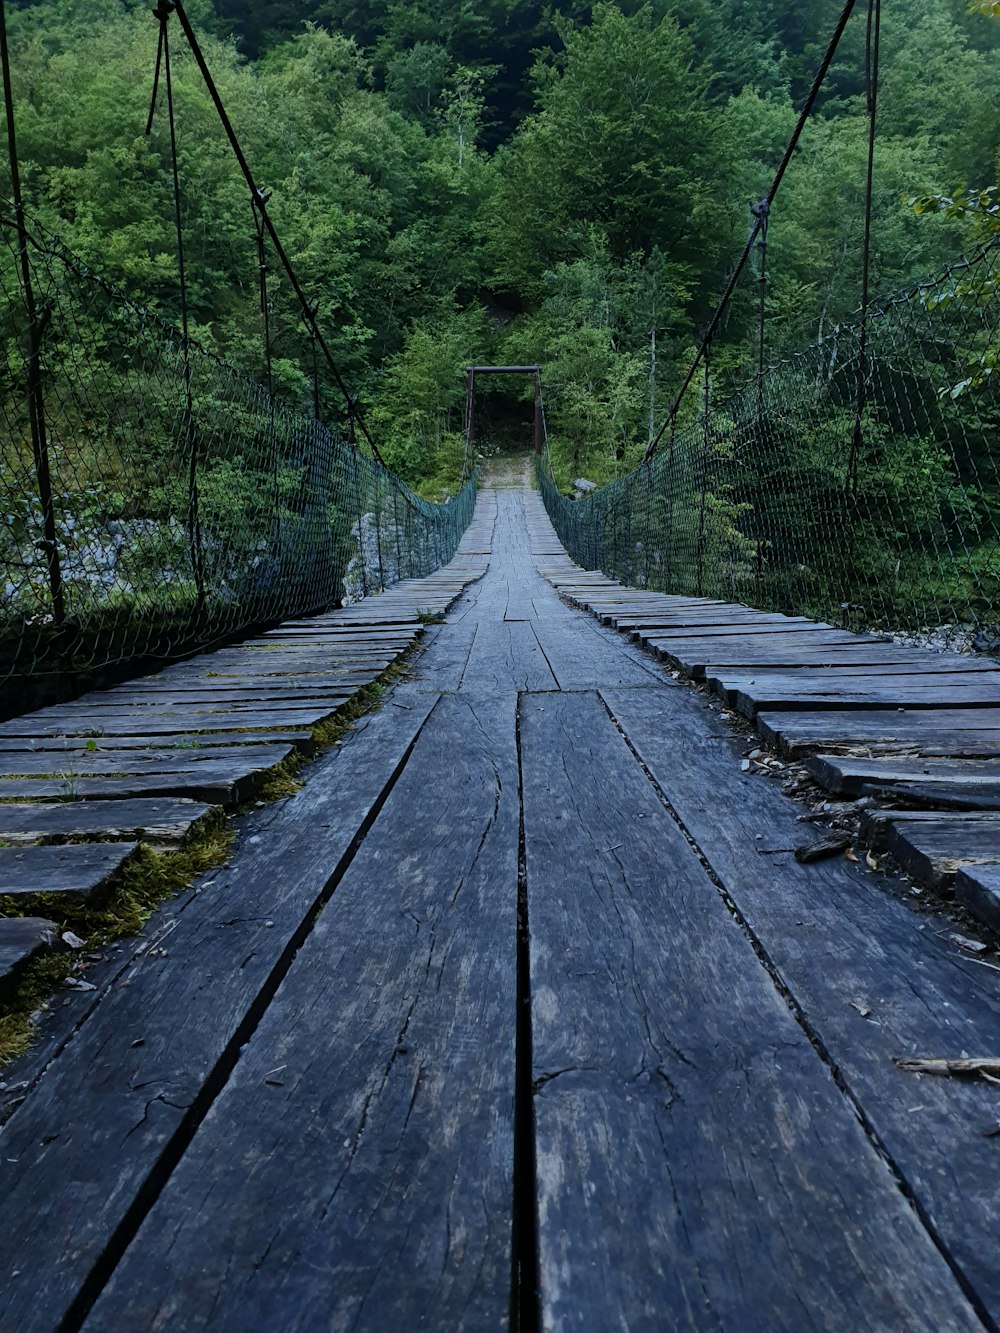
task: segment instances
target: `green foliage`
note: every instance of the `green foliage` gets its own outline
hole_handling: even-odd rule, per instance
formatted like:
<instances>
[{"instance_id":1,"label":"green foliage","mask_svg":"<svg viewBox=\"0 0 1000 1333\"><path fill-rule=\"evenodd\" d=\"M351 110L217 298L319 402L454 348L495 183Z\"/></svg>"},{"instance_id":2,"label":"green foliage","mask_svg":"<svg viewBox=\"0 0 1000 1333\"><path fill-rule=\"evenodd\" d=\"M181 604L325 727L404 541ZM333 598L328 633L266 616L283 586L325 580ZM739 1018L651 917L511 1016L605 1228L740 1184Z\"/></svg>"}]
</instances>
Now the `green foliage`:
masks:
<instances>
[{"instance_id":1,"label":"green foliage","mask_svg":"<svg viewBox=\"0 0 1000 1333\"><path fill-rule=\"evenodd\" d=\"M602 484L631 471L662 420L750 225L747 205L767 191L842 0L621 0L617 3L444 0L202 0L189 6L211 67L305 288L314 297L333 356L365 407L387 459L423 495L454 490L463 465L464 367L472 362L542 363L552 455L561 485L583 474ZM144 134L156 47L156 23L139 0L39 0L13 8L10 22L24 179L32 212L89 263L175 325L179 317L171 174L163 97L149 139ZM998 230L1000 211L994 180L1000 135L995 73L1000 34L995 0L915 0L885 11L873 219L873 302L881 301ZM832 347L858 307L867 124L863 92L864 14L859 6L776 202L767 239L767 358L776 359L813 340ZM99 401L106 367L138 356L108 310L73 310L49 335L53 435L72 479L61 488L59 513L79 520L80 542L120 506L113 469L134 467L128 441L142 418L144 499L129 516L161 527L136 536L128 557L134 570L175 569L177 597L189 601L194 570L184 523L187 500L174 402L152 369L133 368L134 401L119 416L76 413L63 386L73 380ZM249 199L197 70L172 22L183 217L193 330L199 341L260 381L263 365L256 249ZM302 545L316 520L295 500L307 471L291 445L272 449L251 409L233 404L212 419L209 445L240 433L257 441L248 452L213 450L202 488L208 563L229 588L242 559L264 580L267 561ZM287 281L269 256L268 283L273 382L280 399L298 412L313 413L313 355ZM713 348L713 403L755 370L759 253ZM987 401L996 377L995 351L978 335L943 351L929 391L946 402ZM711 497L709 517L734 569L771 559L741 525L747 499L736 486ZM0 550L20 553L40 516L20 501L0 531ZM2 462L19 494L32 487L20 419ZM959 276L933 300L977 308L996 294ZM23 372L23 328L0 329L12 385ZM926 458L952 439L944 427L910 431ZM347 558L350 516L330 514L337 559ZM513 403L525 386L483 387L485 404ZM75 325L101 328L100 359L82 349ZM201 419L220 388L208 379L194 387ZM340 410L334 387L323 382L318 397L325 417ZM682 429L698 419L698 384L679 413ZM818 475L789 470L788 482L810 496ZM20 594L30 615L46 590L26 582ZM916 466L905 452L884 455L904 476ZM986 452L987 426L969 447L977 458Z\"/></svg>"}]
</instances>

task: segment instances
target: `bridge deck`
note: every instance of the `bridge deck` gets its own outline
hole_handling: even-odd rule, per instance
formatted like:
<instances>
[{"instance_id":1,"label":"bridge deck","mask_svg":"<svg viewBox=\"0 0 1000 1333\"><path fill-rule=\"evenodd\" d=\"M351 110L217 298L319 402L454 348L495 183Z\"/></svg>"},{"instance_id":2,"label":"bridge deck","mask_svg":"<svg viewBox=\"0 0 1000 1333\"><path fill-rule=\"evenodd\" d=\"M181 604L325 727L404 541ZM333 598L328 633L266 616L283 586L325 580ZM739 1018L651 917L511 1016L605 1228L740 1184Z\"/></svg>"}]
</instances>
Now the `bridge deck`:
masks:
<instances>
[{"instance_id":1,"label":"bridge deck","mask_svg":"<svg viewBox=\"0 0 1000 1333\"><path fill-rule=\"evenodd\" d=\"M540 1322L549 1329L963 1329L998 1320L996 1086L900 1071L894 1056L1000 1055L997 974L949 942L949 919L914 912L881 878L842 858L801 865L792 850L809 837L796 804L740 760L746 744L706 701L652 657L556 597L551 578L608 595L608 581L570 569L532 492L484 491L477 515L489 568L461 597L382 706L310 769L303 792L244 819L234 859L160 914L142 951L106 971L89 1006L48 1050L2 1134L2 1325L14 1329L489 1329Z\"/></svg>"}]
</instances>

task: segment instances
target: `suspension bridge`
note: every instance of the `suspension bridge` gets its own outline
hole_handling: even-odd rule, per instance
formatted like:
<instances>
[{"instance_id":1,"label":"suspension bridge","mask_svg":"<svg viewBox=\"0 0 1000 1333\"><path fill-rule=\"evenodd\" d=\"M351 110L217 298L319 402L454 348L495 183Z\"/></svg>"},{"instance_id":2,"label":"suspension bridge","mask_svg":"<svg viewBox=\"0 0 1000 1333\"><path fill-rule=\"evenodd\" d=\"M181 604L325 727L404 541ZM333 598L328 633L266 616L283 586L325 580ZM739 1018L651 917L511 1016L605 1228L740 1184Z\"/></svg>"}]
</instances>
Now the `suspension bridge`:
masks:
<instances>
[{"instance_id":1,"label":"suspension bridge","mask_svg":"<svg viewBox=\"0 0 1000 1333\"><path fill-rule=\"evenodd\" d=\"M267 262L286 267L314 371L311 411L275 397L267 326L260 383L107 284L34 220L21 197L6 45L2 41L13 200L0 210L5 318L0 771L0 1003L38 1005L31 1048L0 1073L0 1325L12 1329L995 1329L1000 1323L996 1196L1000 1124L1000 667L984 652L997 628L996 241L890 302L863 300L858 321L782 364L764 364L744 390L717 397L708 370L724 307L765 231L779 183L850 12L848 3L750 241L665 423L635 471L575 501L557 487L537 366L467 368L467 466L447 504L422 500L388 468L334 363L180 5L162 5L153 110L165 98L174 148L169 36L174 16L201 67L251 195L265 313ZM475 473L475 378L500 371L531 376L534 454ZM99 932L164 866L187 869L138 934ZM914 508L913 441L931 439L950 484ZM868 33L869 110L874 141L879 6L872 0ZM176 208L180 283L185 237Z\"/></svg>"}]
</instances>

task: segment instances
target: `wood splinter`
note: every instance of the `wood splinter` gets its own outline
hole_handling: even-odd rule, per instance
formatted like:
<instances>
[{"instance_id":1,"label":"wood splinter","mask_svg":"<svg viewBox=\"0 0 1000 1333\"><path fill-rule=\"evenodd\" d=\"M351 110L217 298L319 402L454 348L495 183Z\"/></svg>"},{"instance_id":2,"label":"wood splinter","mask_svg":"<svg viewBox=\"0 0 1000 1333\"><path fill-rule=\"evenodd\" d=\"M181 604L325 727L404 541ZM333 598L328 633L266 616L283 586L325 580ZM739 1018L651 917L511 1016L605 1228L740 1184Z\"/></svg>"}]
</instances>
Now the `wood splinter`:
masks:
<instances>
[{"instance_id":1,"label":"wood splinter","mask_svg":"<svg viewBox=\"0 0 1000 1333\"><path fill-rule=\"evenodd\" d=\"M956 1059L936 1058L914 1058L894 1057L894 1062L902 1070L910 1072L925 1073L942 1076L963 1075L963 1074L981 1076L992 1080L1000 1078L1000 1058L960 1058Z\"/></svg>"}]
</instances>

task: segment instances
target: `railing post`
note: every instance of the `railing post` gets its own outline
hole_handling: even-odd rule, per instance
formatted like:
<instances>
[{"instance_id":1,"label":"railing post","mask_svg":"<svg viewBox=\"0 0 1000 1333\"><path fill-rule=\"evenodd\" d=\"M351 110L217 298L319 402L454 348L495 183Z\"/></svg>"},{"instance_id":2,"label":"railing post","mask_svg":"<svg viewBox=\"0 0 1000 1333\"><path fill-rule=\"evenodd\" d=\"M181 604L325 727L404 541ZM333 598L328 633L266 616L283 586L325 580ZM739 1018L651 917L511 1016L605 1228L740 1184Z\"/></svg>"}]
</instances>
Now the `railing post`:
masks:
<instances>
[{"instance_id":1,"label":"railing post","mask_svg":"<svg viewBox=\"0 0 1000 1333\"><path fill-rule=\"evenodd\" d=\"M359 453L355 437L353 417L348 417L349 453L353 477L357 518L357 546L360 565L363 597L368 596L368 581L364 545L363 510L359 472Z\"/></svg>"},{"instance_id":2,"label":"railing post","mask_svg":"<svg viewBox=\"0 0 1000 1333\"><path fill-rule=\"evenodd\" d=\"M379 590L384 591L386 587L382 547L382 535L381 531L382 515L381 495L382 491L382 468L376 463L374 504L375 518L376 548L379 576Z\"/></svg>"},{"instance_id":3,"label":"railing post","mask_svg":"<svg viewBox=\"0 0 1000 1333\"><path fill-rule=\"evenodd\" d=\"M28 238L19 171L4 0L0 0L0 61L2 65L8 149L22 285L28 328L27 399L35 476L43 523L43 539L40 544L45 557L54 624L60 628L65 622L65 605L61 565L57 542L41 363L41 351L44 321L40 320L36 303L28 247Z\"/></svg>"},{"instance_id":4,"label":"railing post","mask_svg":"<svg viewBox=\"0 0 1000 1333\"><path fill-rule=\"evenodd\" d=\"M162 0L152 12L159 24L159 35L156 68L150 109L146 130L147 136L151 133L156 109L161 61L165 80L172 175L174 218L182 332L182 372L185 400L184 423L184 442L188 460L188 525L192 564L199 613L204 612L205 598L204 564L200 525L200 502L198 480L198 444L194 418L189 316L180 186L168 27L169 17L176 10L172 0Z\"/></svg>"},{"instance_id":5,"label":"railing post","mask_svg":"<svg viewBox=\"0 0 1000 1333\"><path fill-rule=\"evenodd\" d=\"M696 596L703 596L703 576L707 499L708 467L710 428L710 344L706 342L704 358L704 391L702 445L699 456L698 470L699 502L699 512L696 554Z\"/></svg>"}]
</instances>

